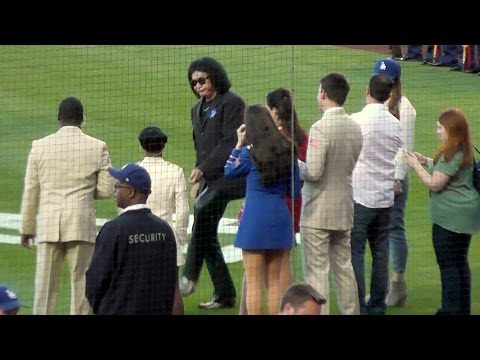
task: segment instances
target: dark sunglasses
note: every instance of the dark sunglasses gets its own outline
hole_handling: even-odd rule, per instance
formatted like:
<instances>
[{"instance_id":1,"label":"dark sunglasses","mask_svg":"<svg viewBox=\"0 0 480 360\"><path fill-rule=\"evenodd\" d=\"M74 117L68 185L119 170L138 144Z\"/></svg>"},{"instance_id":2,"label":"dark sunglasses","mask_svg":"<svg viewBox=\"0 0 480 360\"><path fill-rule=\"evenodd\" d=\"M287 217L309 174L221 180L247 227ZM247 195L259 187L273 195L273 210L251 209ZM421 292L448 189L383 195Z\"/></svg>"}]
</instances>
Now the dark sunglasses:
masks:
<instances>
[{"instance_id":1,"label":"dark sunglasses","mask_svg":"<svg viewBox=\"0 0 480 360\"><path fill-rule=\"evenodd\" d=\"M193 80L190 81L191 86L194 87L199 83L200 85L204 85L205 84L207 79L209 79L208 75L207 77L201 77L197 79Z\"/></svg>"}]
</instances>

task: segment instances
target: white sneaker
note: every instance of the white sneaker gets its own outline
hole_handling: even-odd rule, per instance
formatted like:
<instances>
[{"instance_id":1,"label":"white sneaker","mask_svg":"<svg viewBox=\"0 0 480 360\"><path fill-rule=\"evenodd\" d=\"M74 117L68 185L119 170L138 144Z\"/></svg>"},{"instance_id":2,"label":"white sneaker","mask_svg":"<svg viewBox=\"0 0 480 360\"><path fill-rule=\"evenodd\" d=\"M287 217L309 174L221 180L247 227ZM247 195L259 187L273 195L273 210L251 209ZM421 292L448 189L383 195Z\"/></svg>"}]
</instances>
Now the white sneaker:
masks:
<instances>
[{"instance_id":1,"label":"white sneaker","mask_svg":"<svg viewBox=\"0 0 480 360\"><path fill-rule=\"evenodd\" d=\"M195 291L196 286L196 282L192 280L190 280L184 276L183 276L179 284L180 290L181 295L185 297L191 294Z\"/></svg>"}]
</instances>

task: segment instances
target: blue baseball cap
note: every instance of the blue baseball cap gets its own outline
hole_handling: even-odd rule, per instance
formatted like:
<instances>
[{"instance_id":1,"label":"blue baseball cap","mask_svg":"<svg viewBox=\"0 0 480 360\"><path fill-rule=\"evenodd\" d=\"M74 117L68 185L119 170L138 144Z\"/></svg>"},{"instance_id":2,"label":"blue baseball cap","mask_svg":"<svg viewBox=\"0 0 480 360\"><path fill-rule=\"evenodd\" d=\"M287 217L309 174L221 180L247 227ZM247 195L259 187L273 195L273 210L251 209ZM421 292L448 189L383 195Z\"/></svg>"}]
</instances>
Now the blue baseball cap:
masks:
<instances>
[{"instance_id":1,"label":"blue baseball cap","mask_svg":"<svg viewBox=\"0 0 480 360\"><path fill-rule=\"evenodd\" d=\"M121 169L109 168L108 170L111 176L118 180L122 182L128 183L131 187L140 192L147 195L151 194L151 179L148 171L144 168L136 164L131 163L124 165Z\"/></svg>"},{"instance_id":2,"label":"blue baseball cap","mask_svg":"<svg viewBox=\"0 0 480 360\"><path fill-rule=\"evenodd\" d=\"M401 68L399 64L392 59L391 58L387 58L387 59L378 60L375 64L374 71L372 75L383 74L387 75L388 76L393 80L400 77L401 75Z\"/></svg>"},{"instance_id":3,"label":"blue baseball cap","mask_svg":"<svg viewBox=\"0 0 480 360\"><path fill-rule=\"evenodd\" d=\"M2 285L0 287L0 309L5 310L3 311L8 311L24 306L19 300L15 292L10 288L6 286Z\"/></svg>"}]
</instances>

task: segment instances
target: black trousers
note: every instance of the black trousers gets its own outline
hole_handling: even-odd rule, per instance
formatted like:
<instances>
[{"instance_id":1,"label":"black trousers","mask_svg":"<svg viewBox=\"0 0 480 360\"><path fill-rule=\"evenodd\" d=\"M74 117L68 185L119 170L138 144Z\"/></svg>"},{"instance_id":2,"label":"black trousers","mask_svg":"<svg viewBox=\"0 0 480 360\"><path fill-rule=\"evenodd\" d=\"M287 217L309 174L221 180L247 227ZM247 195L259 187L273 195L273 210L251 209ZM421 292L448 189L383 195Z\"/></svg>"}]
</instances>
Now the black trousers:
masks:
<instances>
[{"instance_id":1,"label":"black trousers","mask_svg":"<svg viewBox=\"0 0 480 360\"><path fill-rule=\"evenodd\" d=\"M223 256L218 238L218 226L227 206L229 201L241 198L245 196L245 178L238 181L231 181L215 186L204 186L196 200L194 210L194 221L191 238L189 243L183 275L191 280L198 281L204 260L210 275L214 288L213 298L218 301L235 299L236 295L235 287L231 276Z\"/></svg>"},{"instance_id":2,"label":"black trousers","mask_svg":"<svg viewBox=\"0 0 480 360\"><path fill-rule=\"evenodd\" d=\"M468 252L470 244L471 235L452 232L436 224L433 224L432 231L432 236L435 253L441 276L442 300L442 305L436 314L455 315L470 315L471 311L471 274L468 261Z\"/></svg>"}]
</instances>

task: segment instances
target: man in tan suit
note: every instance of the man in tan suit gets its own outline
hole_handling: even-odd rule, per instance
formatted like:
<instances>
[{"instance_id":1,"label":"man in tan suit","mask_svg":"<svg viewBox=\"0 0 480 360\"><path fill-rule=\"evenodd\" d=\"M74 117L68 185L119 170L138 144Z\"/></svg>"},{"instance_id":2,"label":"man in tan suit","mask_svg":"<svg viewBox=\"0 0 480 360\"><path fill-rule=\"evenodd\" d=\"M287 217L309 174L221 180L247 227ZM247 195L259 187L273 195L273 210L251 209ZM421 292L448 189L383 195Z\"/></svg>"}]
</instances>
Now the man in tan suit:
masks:
<instances>
[{"instance_id":1,"label":"man in tan suit","mask_svg":"<svg viewBox=\"0 0 480 360\"><path fill-rule=\"evenodd\" d=\"M85 296L85 274L93 254L96 231L94 199L104 199L113 196L113 181L107 170L110 165L110 159L106 143L82 133L80 127L83 120L83 107L80 101L73 97L67 97L60 103L58 118L61 129L55 133L41 139L33 141L27 164L21 214L21 244L30 249L37 236L37 254L33 314L53 314L58 290L63 261L66 256L69 268L71 283L71 293L70 314L92 314L91 309Z\"/></svg>"},{"instance_id":2,"label":"man in tan suit","mask_svg":"<svg viewBox=\"0 0 480 360\"><path fill-rule=\"evenodd\" d=\"M359 314L359 303L357 286L351 260L350 232L353 225L353 206L352 173L362 148L362 135L360 126L354 122L342 107L347 97L350 87L344 76L336 73L330 73L321 79L317 99L324 116L310 128L306 162L300 164L301 177L305 182L302 190L303 202L300 224L303 249L304 277L306 282L315 287L327 300L323 313L329 315L329 284L328 277L331 263L341 314Z\"/></svg>"}]
</instances>

